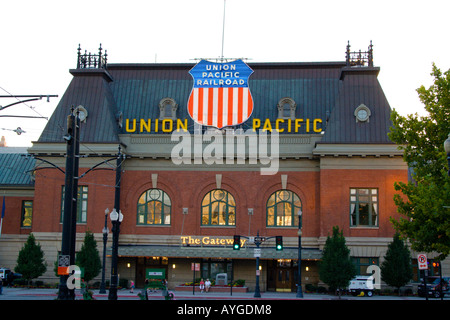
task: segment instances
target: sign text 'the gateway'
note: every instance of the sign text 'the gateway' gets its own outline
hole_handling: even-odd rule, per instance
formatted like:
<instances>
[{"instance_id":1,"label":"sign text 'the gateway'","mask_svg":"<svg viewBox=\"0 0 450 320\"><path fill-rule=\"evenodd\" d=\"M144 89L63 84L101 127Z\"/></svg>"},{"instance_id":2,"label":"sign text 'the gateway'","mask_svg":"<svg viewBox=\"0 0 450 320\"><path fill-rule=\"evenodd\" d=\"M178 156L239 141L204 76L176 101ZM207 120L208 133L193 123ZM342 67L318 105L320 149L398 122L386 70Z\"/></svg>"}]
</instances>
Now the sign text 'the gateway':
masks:
<instances>
[{"instance_id":1,"label":"sign text 'the gateway'","mask_svg":"<svg viewBox=\"0 0 450 320\"><path fill-rule=\"evenodd\" d=\"M202 237L186 236L180 236L183 245L228 245L232 246L233 244L233 238L222 238L206 236ZM241 239L241 247L244 246L244 245L247 240L242 238Z\"/></svg>"}]
</instances>

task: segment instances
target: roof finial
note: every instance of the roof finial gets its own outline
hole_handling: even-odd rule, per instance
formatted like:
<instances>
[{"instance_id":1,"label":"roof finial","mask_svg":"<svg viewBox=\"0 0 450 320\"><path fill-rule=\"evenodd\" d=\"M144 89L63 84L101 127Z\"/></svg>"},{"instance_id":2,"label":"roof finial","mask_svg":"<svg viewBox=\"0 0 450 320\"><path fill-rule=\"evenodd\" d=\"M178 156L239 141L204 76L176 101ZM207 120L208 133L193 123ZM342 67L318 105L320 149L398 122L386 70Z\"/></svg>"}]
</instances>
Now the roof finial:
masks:
<instances>
[{"instance_id":1,"label":"roof finial","mask_svg":"<svg viewBox=\"0 0 450 320\"><path fill-rule=\"evenodd\" d=\"M365 67L363 66L373 67L373 50L372 39L368 48L368 51L364 52L360 51L362 50L351 52L350 49L350 44L348 40L346 55L346 65L348 66L352 66Z\"/></svg>"}]
</instances>

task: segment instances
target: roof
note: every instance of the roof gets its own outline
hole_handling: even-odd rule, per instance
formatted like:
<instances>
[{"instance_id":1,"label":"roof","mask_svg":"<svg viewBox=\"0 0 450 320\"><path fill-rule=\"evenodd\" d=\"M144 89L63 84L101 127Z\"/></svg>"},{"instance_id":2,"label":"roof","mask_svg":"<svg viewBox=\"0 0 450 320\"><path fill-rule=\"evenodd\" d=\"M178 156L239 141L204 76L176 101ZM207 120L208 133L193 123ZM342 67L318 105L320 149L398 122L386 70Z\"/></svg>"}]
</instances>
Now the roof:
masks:
<instances>
[{"instance_id":1,"label":"roof","mask_svg":"<svg viewBox=\"0 0 450 320\"><path fill-rule=\"evenodd\" d=\"M35 159L26 155L22 153L0 153L0 187L13 187L30 186L34 186L34 182L31 177L30 171L34 169L35 163Z\"/></svg>"},{"instance_id":2,"label":"roof","mask_svg":"<svg viewBox=\"0 0 450 320\"><path fill-rule=\"evenodd\" d=\"M72 107L75 108L80 105L84 106L88 110L89 121L81 124L80 140L84 142L118 143L118 129L115 117L117 110L115 102L109 83L110 79L104 69L85 69L81 71L73 70L74 77L44 129L38 141L41 142L63 142L63 136L66 132L67 128L67 117L70 113Z\"/></svg>"},{"instance_id":3,"label":"roof","mask_svg":"<svg viewBox=\"0 0 450 320\"><path fill-rule=\"evenodd\" d=\"M254 102L254 111L249 120L241 126L244 130L252 126L252 119L269 119L274 124L278 115L277 104L282 98L289 97L297 103L295 118L310 119L321 118L324 134L321 143L391 143L386 135L391 124L389 118L391 110L377 78L379 67L348 67L345 62L320 62L292 63L248 63L254 71L249 80L249 86ZM194 64L181 63L155 64L108 64L106 69L75 69L69 70L74 77L45 128L38 142L64 142L63 138L66 128L66 119L71 107L84 106L88 111L87 122L82 124L80 140L85 143L120 143L119 134L126 133L125 128L119 126L119 114L125 119L158 119L160 114L159 102L166 97L174 99L178 105L177 119L188 119L188 128L193 129L193 122L187 112L187 102L194 82L189 72ZM354 110L361 104L367 105L371 112L370 122L355 122ZM306 126L302 126L298 133L305 133Z\"/></svg>"},{"instance_id":4,"label":"roof","mask_svg":"<svg viewBox=\"0 0 450 320\"><path fill-rule=\"evenodd\" d=\"M389 139L387 135L392 124L390 117L391 110L389 104L377 79L379 68L367 68L353 67L351 68L343 68L341 73L342 83L334 107L333 111L330 116L324 137L320 143L392 143ZM356 108L363 104L369 108L371 115L368 122L357 122L354 113Z\"/></svg>"}]
</instances>

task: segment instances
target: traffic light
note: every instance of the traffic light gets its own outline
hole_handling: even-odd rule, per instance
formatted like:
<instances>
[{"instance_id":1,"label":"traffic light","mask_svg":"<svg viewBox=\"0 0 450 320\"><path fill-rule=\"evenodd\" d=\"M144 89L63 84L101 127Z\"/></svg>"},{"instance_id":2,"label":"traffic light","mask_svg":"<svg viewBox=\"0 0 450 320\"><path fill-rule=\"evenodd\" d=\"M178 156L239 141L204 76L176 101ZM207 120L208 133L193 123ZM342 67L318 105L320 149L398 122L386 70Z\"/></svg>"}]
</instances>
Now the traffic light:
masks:
<instances>
[{"instance_id":1,"label":"traffic light","mask_svg":"<svg viewBox=\"0 0 450 320\"><path fill-rule=\"evenodd\" d=\"M276 250L278 251L283 250L283 240L282 236L276 236Z\"/></svg>"},{"instance_id":2,"label":"traffic light","mask_svg":"<svg viewBox=\"0 0 450 320\"><path fill-rule=\"evenodd\" d=\"M233 250L240 250L240 236L238 235L234 235L233 248Z\"/></svg>"},{"instance_id":3,"label":"traffic light","mask_svg":"<svg viewBox=\"0 0 450 320\"><path fill-rule=\"evenodd\" d=\"M432 263L433 267L434 268L439 268L439 262L434 262Z\"/></svg>"}]
</instances>

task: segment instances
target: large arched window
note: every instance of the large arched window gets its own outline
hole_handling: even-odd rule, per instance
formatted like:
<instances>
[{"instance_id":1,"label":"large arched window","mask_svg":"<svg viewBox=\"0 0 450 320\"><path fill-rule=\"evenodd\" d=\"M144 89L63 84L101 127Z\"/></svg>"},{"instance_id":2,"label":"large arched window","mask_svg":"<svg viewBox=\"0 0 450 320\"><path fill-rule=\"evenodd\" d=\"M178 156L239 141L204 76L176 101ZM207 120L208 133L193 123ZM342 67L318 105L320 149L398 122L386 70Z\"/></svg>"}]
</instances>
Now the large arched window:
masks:
<instances>
[{"instance_id":1,"label":"large arched window","mask_svg":"<svg viewBox=\"0 0 450 320\"><path fill-rule=\"evenodd\" d=\"M167 193L160 189L149 189L141 194L138 200L137 211L137 225L170 225L171 221L171 200Z\"/></svg>"},{"instance_id":2,"label":"large arched window","mask_svg":"<svg viewBox=\"0 0 450 320\"><path fill-rule=\"evenodd\" d=\"M287 190L279 190L272 194L269 198L266 205L267 223L267 227L291 227L298 226L298 212L302 207L300 199L297 194L291 191Z\"/></svg>"},{"instance_id":3,"label":"large arched window","mask_svg":"<svg viewBox=\"0 0 450 320\"><path fill-rule=\"evenodd\" d=\"M202 215L202 225L221 226L235 226L236 222L236 206L234 197L228 192L222 189L215 189L206 194L202 201L202 207L201 205Z\"/></svg>"}]
</instances>

